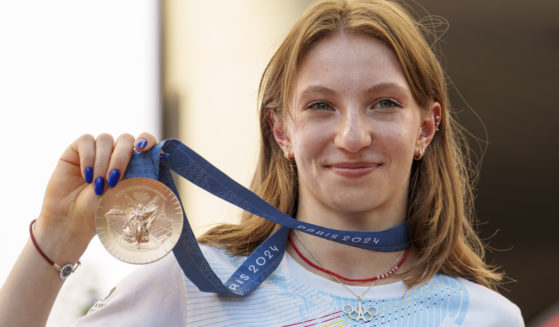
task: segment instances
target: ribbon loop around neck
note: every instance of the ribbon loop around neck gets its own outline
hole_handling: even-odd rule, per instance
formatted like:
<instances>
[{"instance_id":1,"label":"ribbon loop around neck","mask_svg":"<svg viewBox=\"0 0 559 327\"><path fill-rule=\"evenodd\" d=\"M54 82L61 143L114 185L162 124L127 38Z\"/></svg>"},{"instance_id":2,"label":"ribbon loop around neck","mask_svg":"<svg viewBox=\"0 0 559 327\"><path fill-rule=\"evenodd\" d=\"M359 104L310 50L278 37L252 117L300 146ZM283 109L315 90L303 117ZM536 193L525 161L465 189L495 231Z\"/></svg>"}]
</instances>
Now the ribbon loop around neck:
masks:
<instances>
[{"instance_id":1,"label":"ribbon loop around neck","mask_svg":"<svg viewBox=\"0 0 559 327\"><path fill-rule=\"evenodd\" d=\"M386 230L377 232L344 231L337 230L299 221L280 211L249 190L233 180L180 141L172 139L158 144L149 151L143 153L135 152L126 171L125 178L136 177L146 177L157 179L168 187L180 198L172 177L171 170L197 186L226 201L256 215L283 226L256 249L231 276L227 281L222 282L211 268L200 249L183 208L184 222L181 236L173 252L184 273L201 291L228 294L246 295L260 284L276 269L284 254L287 245L288 231L292 229L339 243L374 251L389 252L402 250L410 246L410 239L406 222ZM159 158L162 151L168 154L168 157Z\"/></svg>"}]
</instances>

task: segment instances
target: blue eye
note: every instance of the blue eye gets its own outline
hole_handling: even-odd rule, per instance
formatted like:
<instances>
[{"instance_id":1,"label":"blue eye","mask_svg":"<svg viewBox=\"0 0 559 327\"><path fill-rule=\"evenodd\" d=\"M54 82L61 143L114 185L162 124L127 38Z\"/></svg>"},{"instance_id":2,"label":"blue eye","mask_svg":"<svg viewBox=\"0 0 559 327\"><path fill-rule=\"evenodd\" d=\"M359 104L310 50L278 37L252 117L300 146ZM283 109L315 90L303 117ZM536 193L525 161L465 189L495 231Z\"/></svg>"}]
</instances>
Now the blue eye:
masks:
<instances>
[{"instance_id":1,"label":"blue eye","mask_svg":"<svg viewBox=\"0 0 559 327\"><path fill-rule=\"evenodd\" d=\"M308 106L307 108L316 110L320 111L329 110L333 110L333 108L328 104L324 102L315 102Z\"/></svg>"},{"instance_id":2,"label":"blue eye","mask_svg":"<svg viewBox=\"0 0 559 327\"><path fill-rule=\"evenodd\" d=\"M375 107L383 109L383 108L387 108L400 107L400 105L396 102L390 99L382 99L376 103Z\"/></svg>"}]
</instances>

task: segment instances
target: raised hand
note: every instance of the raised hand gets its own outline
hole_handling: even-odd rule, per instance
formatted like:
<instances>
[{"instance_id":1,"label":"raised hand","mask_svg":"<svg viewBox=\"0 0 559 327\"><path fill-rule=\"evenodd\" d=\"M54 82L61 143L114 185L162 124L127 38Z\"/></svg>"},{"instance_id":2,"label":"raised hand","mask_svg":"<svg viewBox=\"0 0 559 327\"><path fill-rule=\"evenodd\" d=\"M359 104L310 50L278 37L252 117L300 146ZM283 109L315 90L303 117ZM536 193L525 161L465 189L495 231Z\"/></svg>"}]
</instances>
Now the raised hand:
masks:
<instances>
[{"instance_id":1,"label":"raised hand","mask_svg":"<svg viewBox=\"0 0 559 327\"><path fill-rule=\"evenodd\" d=\"M114 187L122 177L134 150L146 151L152 148L157 142L154 136L144 132L136 138L128 134L123 134L114 141L113 137L104 133L95 138L90 135L82 135L68 147L61 157L49 181L45 194L41 212L34 225L33 233L38 245L51 260L60 265L76 263L95 234L95 210L100 197L108 187ZM40 326L45 324L55 299L63 282L58 273L39 253L30 240L25 247L0 291L0 326Z\"/></svg>"},{"instance_id":2,"label":"raised hand","mask_svg":"<svg viewBox=\"0 0 559 327\"><path fill-rule=\"evenodd\" d=\"M62 155L48 183L41 212L34 229L35 237L45 252L51 256L54 261L59 255L61 260L72 262L78 259L95 233L95 220L94 215L99 197L109 187L114 187L123 176L134 149L141 151L147 151L157 143L154 135L144 133L135 138L129 134L122 134L115 142L111 135L102 134L95 138L90 135L82 135L69 146Z\"/></svg>"}]
</instances>

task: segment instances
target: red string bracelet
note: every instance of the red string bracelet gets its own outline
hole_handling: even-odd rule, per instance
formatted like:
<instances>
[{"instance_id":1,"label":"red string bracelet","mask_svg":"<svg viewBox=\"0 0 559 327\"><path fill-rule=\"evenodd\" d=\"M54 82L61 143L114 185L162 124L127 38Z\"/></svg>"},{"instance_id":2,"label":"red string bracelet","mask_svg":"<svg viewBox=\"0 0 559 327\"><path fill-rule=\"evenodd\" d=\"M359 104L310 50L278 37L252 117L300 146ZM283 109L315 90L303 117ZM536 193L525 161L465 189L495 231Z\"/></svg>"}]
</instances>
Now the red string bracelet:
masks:
<instances>
[{"instance_id":1,"label":"red string bracelet","mask_svg":"<svg viewBox=\"0 0 559 327\"><path fill-rule=\"evenodd\" d=\"M65 279L77 269L81 264L79 260L74 264L68 264L61 266L55 263L42 251L34 237L33 232L33 226L37 219L31 221L29 229L30 235L32 242L39 253L55 270L59 272L61 279Z\"/></svg>"},{"instance_id":2,"label":"red string bracelet","mask_svg":"<svg viewBox=\"0 0 559 327\"><path fill-rule=\"evenodd\" d=\"M385 273L371 278L361 279L357 279L347 278L340 275L334 272L317 265L304 256L295 245L291 236L291 231L288 235L289 241L292 247L299 256L302 259L309 265L314 268L318 270L328 274L336 277L339 279L349 282L370 282L378 280L383 279L391 275L399 269L407 257L409 250L409 248L406 249L402 257L398 263L388 271Z\"/></svg>"}]
</instances>

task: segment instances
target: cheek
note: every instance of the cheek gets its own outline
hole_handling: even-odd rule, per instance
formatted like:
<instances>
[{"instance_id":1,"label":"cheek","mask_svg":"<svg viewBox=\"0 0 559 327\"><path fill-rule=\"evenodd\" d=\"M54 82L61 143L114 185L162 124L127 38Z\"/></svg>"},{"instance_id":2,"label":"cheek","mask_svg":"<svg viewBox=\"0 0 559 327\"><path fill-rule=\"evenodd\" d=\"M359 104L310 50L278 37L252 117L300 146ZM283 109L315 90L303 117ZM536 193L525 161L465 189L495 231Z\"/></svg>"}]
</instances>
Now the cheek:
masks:
<instances>
[{"instance_id":1,"label":"cheek","mask_svg":"<svg viewBox=\"0 0 559 327\"><path fill-rule=\"evenodd\" d=\"M316 124L308 123L302 121L294 125L291 135L291 142L293 146L293 150L296 155L308 157L310 154L315 153L328 142L327 129L321 127Z\"/></svg>"},{"instance_id":2,"label":"cheek","mask_svg":"<svg viewBox=\"0 0 559 327\"><path fill-rule=\"evenodd\" d=\"M413 153L415 149L417 137L415 130L413 128L399 125L386 126L382 133L377 134L377 140L379 143L383 141L385 150L395 155L399 159L405 159L409 156L411 158L413 157Z\"/></svg>"}]
</instances>

